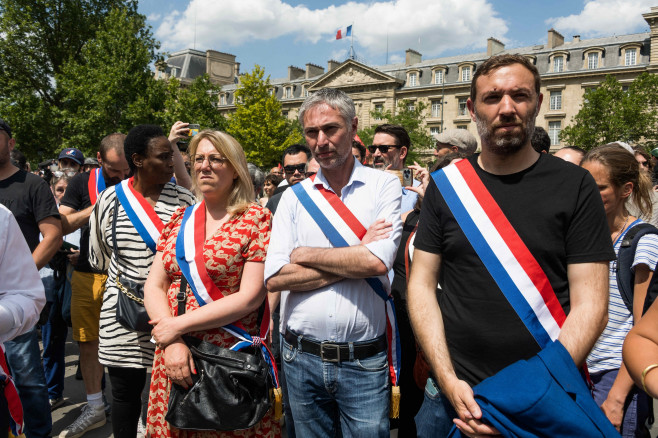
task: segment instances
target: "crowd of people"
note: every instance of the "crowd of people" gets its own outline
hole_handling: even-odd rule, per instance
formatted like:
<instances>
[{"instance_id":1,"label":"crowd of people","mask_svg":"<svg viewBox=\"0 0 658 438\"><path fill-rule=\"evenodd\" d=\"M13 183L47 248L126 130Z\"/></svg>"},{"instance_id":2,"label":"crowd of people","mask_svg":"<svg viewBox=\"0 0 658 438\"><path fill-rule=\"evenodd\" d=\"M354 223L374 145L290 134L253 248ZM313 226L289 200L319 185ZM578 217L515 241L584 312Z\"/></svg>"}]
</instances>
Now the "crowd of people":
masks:
<instances>
[{"instance_id":1,"label":"crowd of people","mask_svg":"<svg viewBox=\"0 0 658 438\"><path fill-rule=\"evenodd\" d=\"M654 172L658 154L617 141L587 151L571 145L551 154L548 134L534 124L543 98L537 69L524 56L493 55L474 73L467 105L481 141L461 128L435 134L435 163L428 169L407 159L413 144L403 126L384 124L375 127L372 145L365 146L356 135L358 122L353 101L344 92L326 87L307 97L298 113L306 143L292 145L283 152L281 164L265 172L246 160L242 146L227 133L205 129L191 137L188 123L176 122L167 134L157 125L137 125L126 134L112 133L101 140L95 159L69 147L32 173L15 143L9 123L0 120L0 309L0 430L37 438L52 434L51 412L64 404L64 350L69 328L79 348L79 370L88 401L59 438L77 438L111 419L114 437L279 437L284 426L287 437L388 437L394 428L400 437L474 436L648 436L649 402L658 392L658 305L651 305L658 290L653 274L658 262L658 197ZM111 404L104 395L106 373L111 385Z\"/></svg>"}]
</instances>

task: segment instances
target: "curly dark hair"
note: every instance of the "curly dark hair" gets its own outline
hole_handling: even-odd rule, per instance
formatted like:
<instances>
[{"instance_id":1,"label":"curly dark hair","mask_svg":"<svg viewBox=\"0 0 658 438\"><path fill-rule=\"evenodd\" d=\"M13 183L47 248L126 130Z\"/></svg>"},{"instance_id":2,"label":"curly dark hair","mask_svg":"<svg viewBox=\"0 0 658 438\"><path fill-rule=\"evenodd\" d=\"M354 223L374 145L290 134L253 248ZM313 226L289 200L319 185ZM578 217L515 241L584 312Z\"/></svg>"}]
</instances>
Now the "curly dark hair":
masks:
<instances>
[{"instance_id":1,"label":"curly dark hair","mask_svg":"<svg viewBox=\"0 0 658 438\"><path fill-rule=\"evenodd\" d=\"M127 135L124 141L124 153L129 165L132 175L136 170L136 166L133 161L132 156L136 154L146 157L148 153L148 147L151 141L155 138L165 136L164 132L160 126L147 124L139 125L132 128Z\"/></svg>"}]
</instances>

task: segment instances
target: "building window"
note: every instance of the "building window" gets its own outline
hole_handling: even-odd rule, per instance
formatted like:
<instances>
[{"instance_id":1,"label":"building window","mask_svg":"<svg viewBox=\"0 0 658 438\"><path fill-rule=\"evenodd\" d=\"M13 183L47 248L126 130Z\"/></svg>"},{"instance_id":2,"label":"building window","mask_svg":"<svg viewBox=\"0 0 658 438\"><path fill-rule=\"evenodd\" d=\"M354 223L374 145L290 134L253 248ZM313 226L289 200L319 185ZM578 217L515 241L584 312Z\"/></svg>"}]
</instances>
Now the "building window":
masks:
<instances>
[{"instance_id":1,"label":"building window","mask_svg":"<svg viewBox=\"0 0 658 438\"><path fill-rule=\"evenodd\" d=\"M292 87L288 87L284 88L284 98L288 99L292 97Z\"/></svg>"},{"instance_id":2,"label":"building window","mask_svg":"<svg viewBox=\"0 0 658 438\"><path fill-rule=\"evenodd\" d=\"M282 115L284 118L288 118L288 116L289 112L287 111L282 111Z\"/></svg>"},{"instance_id":3,"label":"building window","mask_svg":"<svg viewBox=\"0 0 658 438\"><path fill-rule=\"evenodd\" d=\"M632 66L636 65L637 48L630 48L625 50L625 66Z\"/></svg>"},{"instance_id":4,"label":"building window","mask_svg":"<svg viewBox=\"0 0 658 438\"><path fill-rule=\"evenodd\" d=\"M559 145L560 142L559 137L561 129L561 121L550 121L549 124L548 128L548 133L551 140L551 145Z\"/></svg>"},{"instance_id":5,"label":"building window","mask_svg":"<svg viewBox=\"0 0 658 438\"><path fill-rule=\"evenodd\" d=\"M176 77L177 73L177 69L172 67L171 69L170 76L172 77Z\"/></svg>"},{"instance_id":6,"label":"building window","mask_svg":"<svg viewBox=\"0 0 658 438\"><path fill-rule=\"evenodd\" d=\"M444 80L444 71L442 70L435 70L435 79L434 83L437 84L443 84Z\"/></svg>"},{"instance_id":7,"label":"building window","mask_svg":"<svg viewBox=\"0 0 658 438\"><path fill-rule=\"evenodd\" d=\"M439 127L430 127L430 135L437 135L441 132Z\"/></svg>"},{"instance_id":8,"label":"building window","mask_svg":"<svg viewBox=\"0 0 658 438\"><path fill-rule=\"evenodd\" d=\"M599 53L597 52L590 52L592 53L588 53L588 59L587 68L590 69L597 69L599 65Z\"/></svg>"},{"instance_id":9,"label":"building window","mask_svg":"<svg viewBox=\"0 0 658 438\"><path fill-rule=\"evenodd\" d=\"M384 107L383 109L383 104L375 104L374 109L374 110L376 113L375 120L381 120L381 114L383 113Z\"/></svg>"},{"instance_id":10,"label":"building window","mask_svg":"<svg viewBox=\"0 0 658 438\"><path fill-rule=\"evenodd\" d=\"M271 87L268 91L268 94L271 96L275 94L275 90L272 88Z\"/></svg>"},{"instance_id":11,"label":"building window","mask_svg":"<svg viewBox=\"0 0 658 438\"><path fill-rule=\"evenodd\" d=\"M408 86L416 86L417 84L417 75L419 75L415 72L411 73L409 73L408 80Z\"/></svg>"},{"instance_id":12,"label":"building window","mask_svg":"<svg viewBox=\"0 0 658 438\"><path fill-rule=\"evenodd\" d=\"M550 110L561 110L562 108L562 91L551 91L550 94Z\"/></svg>"},{"instance_id":13,"label":"building window","mask_svg":"<svg viewBox=\"0 0 658 438\"><path fill-rule=\"evenodd\" d=\"M302 97L308 97L309 93L308 94L308 89L306 85L303 85L302 88Z\"/></svg>"},{"instance_id":14,"label":"building window","mask_svg":"<svg viewBox=\"0 0 658 438\"><path fill-rule=\"evenodd\" d=\"M466 130L467 128L467 126L465 125L459 125L455 127L458 129L462 129Z\"/></svg>"},{"instance_id":15,"label":"building window","mask_svg":"<svg viewBox=\"0 0 658 438\"><path fill-rule=\"evenodd\" d=\"M441 113L441 101L436 100L432 100L434 101L431 101L431 117L437 118L440 117Z\"/></svg>"},{"instance_id":16,"label":"building window","mask_svg":"<svg viewBox=\"0 0 658 438\"><path fill-rule=\"evenodd\" d=\"M460 97L458 100L458 116L464 116L468 115L467 102L468 97Z\"/></svg>"},{"instance_id":17,"label":"building window","mask_svg":"<svg viewBox=\"0 0 658 438\"><path fill-rule=\"evenodd\" d=\"M461 80L464 82L470 81L471 79L471 66L464 66L463 68L462 66L461 76Z\"/></svg>"},{"instance_id":18,"label":"building window","mask_svg":"<svg viewBox=\"0 0 658 438\"><path fill-rule=\"evenodd\" d=\"M221 94L220 97L220 105L226 105L226 96L225 94Z\"/></svg>"},{"instance_id":19,"label":"building window","mask_svg":"<svg viewBox=\"0 0 658 438\"><path fill-rule=\"evenodd\" d=\"M407 104L407 111L409 112L411 112L415 111L415 104L412 102L411 102Z\"/></svg>"},{"instance_id":20,"label":"building window","mask_svg":"<svg viewBox=\"0 0 658 438\"><path fill-rule=\"evenodd\" d=\"M555 56L553 60L553 71L556 72L563 72L564 70L564 57L562 56Z\"/></svg>"}]
</instances>

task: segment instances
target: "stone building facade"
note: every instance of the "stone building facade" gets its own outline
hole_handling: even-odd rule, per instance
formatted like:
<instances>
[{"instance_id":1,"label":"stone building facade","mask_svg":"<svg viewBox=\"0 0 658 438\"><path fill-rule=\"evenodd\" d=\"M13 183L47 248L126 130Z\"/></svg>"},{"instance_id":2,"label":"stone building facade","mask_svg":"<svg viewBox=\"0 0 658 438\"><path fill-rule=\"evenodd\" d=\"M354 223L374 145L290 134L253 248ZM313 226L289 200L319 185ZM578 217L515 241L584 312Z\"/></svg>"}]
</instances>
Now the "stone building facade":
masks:
<instances>
[{"instance_id":1,"label":"stone building facade","mask_svg":"<svg viewBox=\"0 0 658 438\"><path fill-rule=\"evenodd\" d=\"M424 60L419 52L409 49L404 63L375 66L369 66L351 59L341 62L330 60L326 68L310 63L303 68L289 66L287 78L271 79L272 91L281 102L284 114L291 119L297 117L299 108L307 95L323 87L339 88L351 96L355 103L360 129L381 123L371 116L371 112L378 109L395 111L399 100L407 99L412 105L416 102L425 102L428 108L424 122L429 133L437 133L444 129L454 128L467 129L477 136L475 124L471 120L466 106L472 75L479 65L492 55L507 53L520 54L529 58L539 70L542 78L541 92L545 95L536 124L550 133L553 151L565 145L559 141L559 133L579 111L586 89L597 86L609 75L613 75L622 83L630 83L642 72L658 73L658 7L652 7L650 12L642 14L650 27L650 32L582 40L577 34L569 41L553 29L549 29L546 44L507 49L503 43L493 38L488 39L486 52ZM218 110L226 114L234 110L234 92L239 86L239 66L233 57L237 82L224 84L218 98Z\"/></svg>"}]
</instances>

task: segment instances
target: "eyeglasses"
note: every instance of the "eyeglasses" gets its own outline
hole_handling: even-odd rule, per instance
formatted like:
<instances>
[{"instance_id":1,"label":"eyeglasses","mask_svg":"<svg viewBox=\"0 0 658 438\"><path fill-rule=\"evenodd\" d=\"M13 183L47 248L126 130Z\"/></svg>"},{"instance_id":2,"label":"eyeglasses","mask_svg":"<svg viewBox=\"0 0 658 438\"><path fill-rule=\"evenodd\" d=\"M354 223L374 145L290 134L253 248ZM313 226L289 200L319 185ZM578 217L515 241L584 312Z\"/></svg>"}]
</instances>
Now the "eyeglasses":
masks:
<instances>
[{"instance_id":1,"label":"eyeglasses","mask_svg":"<svg viewBox=\"0 0 658 438\"><path fill-rule=\"evenodd\" d=\"M62 170L57 170L52 172L53 176L57 178L59 178L65 175L69 177L73 177L78 173L74 170L70 169L64 169Z\"/></svg>"},{"instance_id":2,"label":"eyeglasses","mask_svg":"<svg viewBox=\"0 0 658 438\"><path fill-rule=\"evenodd\" d=\"M193 156L193 161L196 166L202 166L205 161L208 160L209 164L212 168L218 168L222 166L227 160L227 158L222 157L219 155L210 155L206 156L199 154Z\"/></svg>"},{"instance_id":3,"label":"eyeglasses","mask_svg":"<svg viewBox=\"0 0 658 438\"><path fill-rule=\"evenodd\" d=\"M377 149L379 149L381 153L387 153L390 147L391 148L400 148L403 146L401 145L372 145L368 146L368 149L371 154L375 153Z\"/></svg>"},{"instance_id":4,"label":"eyeglasses","mask_svg":"<svg viewBox=\"0 0 658 438\"><path fill-rule=\"evenodd\" d=\"M649 163L646 161L638 161L639 165L646 167L649 167Z\"/></svg>"},{"instance_id":5,"label":"eyeglasses","mask_svg":"<svg viewBox=\"0 0 658 438\"><path fill-rule=\"evenodd\" d=\"M286 174L292 175L296 172L303 173L301 174L305 173L307 164L305 163L301 164L295 165L287 165L283 167L284 170Z\"/></svg>"}]
</instances>

